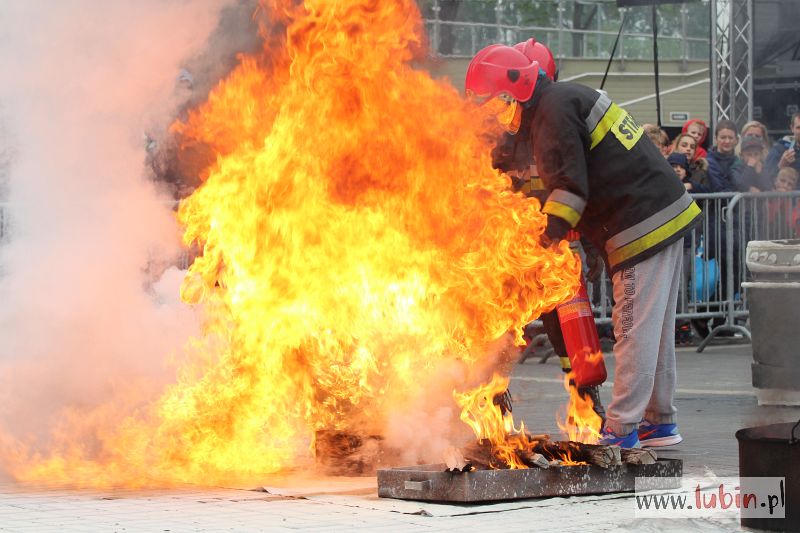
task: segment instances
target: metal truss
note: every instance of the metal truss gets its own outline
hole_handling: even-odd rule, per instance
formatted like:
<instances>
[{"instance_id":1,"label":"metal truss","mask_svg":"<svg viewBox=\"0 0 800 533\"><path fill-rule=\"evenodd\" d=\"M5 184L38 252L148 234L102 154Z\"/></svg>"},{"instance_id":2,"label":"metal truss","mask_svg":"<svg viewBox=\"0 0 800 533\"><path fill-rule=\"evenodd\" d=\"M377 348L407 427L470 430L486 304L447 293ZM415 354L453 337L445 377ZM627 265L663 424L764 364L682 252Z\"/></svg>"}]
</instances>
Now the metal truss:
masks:
<instances>
[{"instance_id":1,"label":"metal truss","mask_svg":"<svg viewBox=\"0 0 800 533\"><path fill-rule=\"evenodd\" d=\"M711 32L712 64L711 80L712 90L712 126L722 119L732 120L739 128L752 119L753 103L753 0L711 0L711 12L712 28Z\"/></svg>"}]
</instances>

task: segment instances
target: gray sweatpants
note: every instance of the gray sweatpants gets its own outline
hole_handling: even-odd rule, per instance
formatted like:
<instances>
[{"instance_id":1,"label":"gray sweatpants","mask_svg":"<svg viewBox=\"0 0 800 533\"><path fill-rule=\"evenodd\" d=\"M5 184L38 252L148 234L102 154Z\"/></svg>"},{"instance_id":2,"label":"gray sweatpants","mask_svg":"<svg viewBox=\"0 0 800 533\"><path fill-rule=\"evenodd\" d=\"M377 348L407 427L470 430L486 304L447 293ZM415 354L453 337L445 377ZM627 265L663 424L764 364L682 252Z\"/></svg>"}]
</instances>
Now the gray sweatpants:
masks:
<instances>
[{"instance_id":1,"label":"gray sweatpants","mask_svg":"<svg viewBox=\"0 0 800 533\"><path fill-rule=\"evenodd\" d=\"M614 351L616 361L612 399L607 411L607 427L618 435L625 435L635 430L642 417L653 423L674 423L677 410L673 404L676 381L676 372L674 339L676 304L680 283L683 252L682 238L650 258L617 272L612 276L614 300L612 318L616 340Z\"/></svg>"}]
</instances>

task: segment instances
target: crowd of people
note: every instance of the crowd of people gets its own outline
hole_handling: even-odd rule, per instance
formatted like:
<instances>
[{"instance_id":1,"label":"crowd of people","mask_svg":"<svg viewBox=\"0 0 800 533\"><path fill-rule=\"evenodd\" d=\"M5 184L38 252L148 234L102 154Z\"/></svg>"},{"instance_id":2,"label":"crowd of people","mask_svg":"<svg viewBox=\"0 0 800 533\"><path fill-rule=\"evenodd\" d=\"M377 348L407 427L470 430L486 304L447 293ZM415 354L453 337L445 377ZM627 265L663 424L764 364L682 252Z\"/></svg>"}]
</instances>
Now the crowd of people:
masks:
<instances>
[{"instance_id":1,"label":"crowd of people","mask_svg":"<svg viewBox=\"0 0 800 533\"><path fill-rule=\"evenodd\" d=\"M716 125L711 146L707 146L709 129L705 122L699 119L692 119L685 123L680 134L671 140L664 130L653 124L642 125L645 133L667 159L689 193L794 191L798 189L798 175L800 171L800 113L795 113L790 120L791 134L771 143L765 125L757 121L747 122L740 132L731 120L721 120Z\"/></svg>"},{"instance_id":2,"label":"crowd of people","mask_svg":"<svg viewBox=\"0 0 800 533\"><path fill-rule=\"evenodd\" d=\"M643 125L644 132L665 157L688 192L693 194L742 192L749 193L798 191L798 176L800 169L800 113L795 113L790 121L791 134L771 143L766 126L758 121L747 122L740 131L731 120L721 120L716 124L712 142L707 147L708 128L704 121L697 119L687 121L678 135L671 141L664 130L652 124ZM784 236L800 236L800 206L790 200L769 199L763 214L763 227L772 227L788 232ZM716 259L720 264L724 280L726 263L719 256L726 245L724 235L720 235L713 225L709 225L707 235L698 232L698 240L707 237L705 259ZM676 344L692 344L692 335L688 320L679 320L676 324ZM684 279L691 271L691 262L698 250L691 250L690 239L684 241ZM708 320L693 320L692 325L701 338L709 334ZM738 286L740 265L738 243L728 243L734 247L735 285ZM704 293L713 293L714 287L706 287ZM713 212L714 204L708 203L707 208ZM717 213L709 212L707 216L714 217ZM739 232L745 228L736 228Z\"/></svg>"}]
</instances>

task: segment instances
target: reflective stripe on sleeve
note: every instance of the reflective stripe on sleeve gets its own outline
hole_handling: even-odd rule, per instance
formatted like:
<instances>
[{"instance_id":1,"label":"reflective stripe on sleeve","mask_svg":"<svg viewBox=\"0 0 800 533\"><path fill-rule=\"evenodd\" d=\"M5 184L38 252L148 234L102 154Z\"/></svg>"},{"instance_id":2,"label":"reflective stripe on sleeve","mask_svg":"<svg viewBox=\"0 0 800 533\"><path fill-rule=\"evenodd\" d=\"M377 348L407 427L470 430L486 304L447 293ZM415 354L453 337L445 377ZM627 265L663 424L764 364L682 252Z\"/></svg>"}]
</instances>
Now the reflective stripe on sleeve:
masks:
<instances>
[{"instance_id":1,"label":"reflective stripe on sleeve","mask_svg":"<svg viewBox=\"0 0 800 533\"><path fill-rule=\"evenodd\" d=\"M551 200L570 207L581 215L582 215L586 205L586 201L581 197L564 189L555 189L548 197L548 201Z\"/></svg>"},{"instance_id":2,"label":"reflective stripe on sleeve","mask_svg":"<svg viewBox=\"0 0 800 533\"><path fill-rule=\"evenodd\" d=\"M567 221L571 227L575 227L580 219L582 215L572 207L552 200L548 198L542 210L543 213L557 216Z\"/></svg>"}]
</instances>

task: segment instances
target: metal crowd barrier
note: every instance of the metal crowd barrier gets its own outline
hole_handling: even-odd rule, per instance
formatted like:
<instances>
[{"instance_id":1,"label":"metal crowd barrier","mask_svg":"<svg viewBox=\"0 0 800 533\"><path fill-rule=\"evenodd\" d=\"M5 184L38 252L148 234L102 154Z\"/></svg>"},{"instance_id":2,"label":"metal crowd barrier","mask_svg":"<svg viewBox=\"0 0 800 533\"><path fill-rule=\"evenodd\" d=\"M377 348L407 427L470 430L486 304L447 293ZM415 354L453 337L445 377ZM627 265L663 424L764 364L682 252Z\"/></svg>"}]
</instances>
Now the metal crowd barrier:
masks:
<instances>
[{"instance_id":1,"label":"metal crowd barrier","mask_svg":"<svg viewBox=\"0 0 800 533\"><path fill-rule=\"evenodd\" d=\"M750 280L745 259L747 242L751 240L780 240L800 237L800 190L788 193L771 192L759 193L717 193L692 195L702 210L702 221L684 240L683 276L678 299L676 321L710 321L709 333L696 349L701 353L714 338L731 333L750 338L748 326L749 312L746 295L741 289L741 283ZM611 282L604 272L596 283L589 283L588 288L597 323L601 325L610 324L613 304Z\"/></svg>"}]
</instances>

